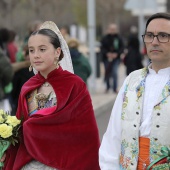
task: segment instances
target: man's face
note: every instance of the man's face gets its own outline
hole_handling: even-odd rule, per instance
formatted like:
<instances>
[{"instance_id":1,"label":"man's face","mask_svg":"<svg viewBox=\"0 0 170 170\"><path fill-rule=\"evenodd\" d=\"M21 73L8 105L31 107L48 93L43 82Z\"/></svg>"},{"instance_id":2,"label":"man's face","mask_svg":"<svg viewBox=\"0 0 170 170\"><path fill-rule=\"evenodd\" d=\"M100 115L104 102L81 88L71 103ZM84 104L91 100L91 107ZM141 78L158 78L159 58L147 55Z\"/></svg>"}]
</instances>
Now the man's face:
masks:
<instances>
[{"instance_id":1,"label":"man's face","mask_svg":"<svg viewBox=\"0 0 170 170\"><path fill-rule=\"evenodd\" d=\"M159 65L163 66L163 68L170 66L170 41L163 43L159 42L157 38L158 37L154 37L153 41L150 43L145 43L147 51L148 56L151 60L153 64ZM146 32L145 34L151 33L152 34L157 35L161 33L165 33L170 34L170 20L165 20L167 19L158 18L160 19L153 19L149 24L146 30Z\"/></svg>"},{"instance_id":2,"label":"man's face","mask_svg":"<svg viewBox=\"0 0 170 170\"><path fill-rule=\"evenodd\" d=\"M108 28L108 33L111 34L117 34L118 33L118 29L116 24L110 24Z\"/></svg>"}]
</instances>

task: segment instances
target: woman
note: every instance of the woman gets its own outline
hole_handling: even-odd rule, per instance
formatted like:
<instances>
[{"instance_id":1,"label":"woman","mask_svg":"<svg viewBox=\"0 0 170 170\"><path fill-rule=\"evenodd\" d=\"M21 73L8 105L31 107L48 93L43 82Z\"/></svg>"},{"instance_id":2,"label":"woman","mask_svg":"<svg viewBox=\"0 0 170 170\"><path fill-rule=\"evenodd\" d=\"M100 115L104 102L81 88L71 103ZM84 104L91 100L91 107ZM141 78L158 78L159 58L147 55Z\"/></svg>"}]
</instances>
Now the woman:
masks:
<instances>
[{"instance_id":1,"label":"woman","mask_svg":"<svg viewBox=\"0 0 170 170\"><path fill-rule=\"evenodd\" d=\"M143 64L142 63L143 57L140 51L140 47L139 40L137 35L133 33L134 34L131 34L128 40L127 49L127 53L125 54L124 63L126 67L126 75L128 75L132 72L139 69L143 68Z\"/></svg>"},{"instance_id":2,"label":"woman","mask_svg":"<svg viewBox=\"0 0 170 170\"><path fill-rule=\"evenodd\" d=\"M1 48L0 49L0 108L6 111L9 111L10 110L10 106L9 101L5 93L5 87L8 86L12 79L13 75L13 69L11 64L7 56L5 56L5 54Z\"/></svg>"},{"instance_id":3,"label":"woman","mask_svg":"<svg viewBox=\"0 0 170 170\"><path fill-rule=\"evenodd\" d=\"M12 109L11 108L9 101L8 94L6 90L8 86L9 86L11 81L13 77L14 71L9 59L7 56L6 52L6 48L5 48L9 38L9 33L7 29L5 28L0 28L0 109L2 109L8 112Z\"/></svg>"},{"instance_id":4,"label":"woman","mask_svg":"<svg viewBox=\"0 0 170 170\"><path fill-rule=\"evenodd\" d=\"M22 68L15 72L13 77L12 82L13 88L11 92L11 99L12 113L10 114L14 115L16 114L18 103L18 101L21 89L24 83L34 75L33 71L29 72L28 67L30 66L23 68ZM22 62L28 61L30 62L29 55L28 46L26 46L28 45L24 46L23 51L23 58L24 60ZM21 63L21 62L17 62L17 63Z\"/></svg>"},{"instance_id":5,"label":"woman","mask_svg":"<svg viewBox=\"0 0 170 170\"><path fill-rule=\"evenodd\" d=\"M68 48L63 38L56 25L52 21L47 21L42 25L40 29L31 35L28 41L29 53L31 64L30 69L34 68L34 72L39 72L26 82L22 88L19 100L17 115L18 119L24 117L22 138L19 143L18 147L12 147L8 150L5 163L5 170L18 170L22 169L26 170L30 169L65 170L99 170L98 159L99 136L90 96L85 83L77 76L69 72L73 72L70 58ZM63 70L66 68L70 71ZM60 67L59 61L61 61L61 65Z\"/></svg>"},{"instance_id":6,"label":"woman","mask_svg":"<svg viewBox=\"0 0 170 170\"><path fill-rule=\"evenodd\" d=\"M72 61L73 65L74 71L75 74L82 78L82 79L87 85L87 81L89 77L91 74L92 70L89 62L87 57L86 57L80 52L78 48L79 48L79 44L78 40L74 38L70 38L70 41L69 39L68 44L69 48Z\"/></svg>"}]
</instances>

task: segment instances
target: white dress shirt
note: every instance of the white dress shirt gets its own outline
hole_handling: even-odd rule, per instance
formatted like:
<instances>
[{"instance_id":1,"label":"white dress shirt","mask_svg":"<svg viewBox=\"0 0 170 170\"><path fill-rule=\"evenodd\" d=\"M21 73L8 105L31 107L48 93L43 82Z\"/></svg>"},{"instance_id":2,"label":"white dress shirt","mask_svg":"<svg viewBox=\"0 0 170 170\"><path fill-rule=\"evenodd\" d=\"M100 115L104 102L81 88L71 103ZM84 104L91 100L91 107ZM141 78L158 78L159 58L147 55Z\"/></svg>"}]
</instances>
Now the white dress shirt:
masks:
<instances>
[{"instance_id":1,"label":"white dress shirt","mask_svg":"<svg viewBox=\"0 0 170 170\"><path fill-rule=\"evenodd\" d=\"M124 89L126 84L127 78L126 78L118 94L113 107L107 129L103 137L101 145L99 151L99 162L101 170L119 170L119 157L121 150L121 117L123 98ZM159 73L157 73L149 67L149 73L146 78L145 87L144 99L143 108L143 113L140 128L140 136L145 137L149 137L151 129L150 130L151 125L152 113L153 108L157 101L159 96L161 93L163 88L167 82L170 78L170 67L168 68L162 69L157 72Z\"/></svg>"}]
</instances>

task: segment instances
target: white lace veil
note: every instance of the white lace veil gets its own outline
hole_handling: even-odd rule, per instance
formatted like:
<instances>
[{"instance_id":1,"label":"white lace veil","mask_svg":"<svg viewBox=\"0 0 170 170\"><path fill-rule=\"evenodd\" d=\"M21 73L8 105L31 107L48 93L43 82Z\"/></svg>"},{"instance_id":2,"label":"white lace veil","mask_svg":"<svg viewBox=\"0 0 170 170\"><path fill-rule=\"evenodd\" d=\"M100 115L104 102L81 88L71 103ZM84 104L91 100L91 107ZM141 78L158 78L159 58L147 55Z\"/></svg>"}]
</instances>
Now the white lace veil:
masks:
<instances>
[{"instance_id":1,"label":"white lace veil","mask_svg":"<svg viewBox=\"0 0 170 170\"><path fill-rule=\"evenodd\" d=\"M59 39L61 46L61 48L63 52L64 56L60 62L59 63L63 70L66 70L72 73L74 73L73 69L72 62L68 46L62 35L57 26L54 22L50 21L46 21L41 25L40 29L49 29L55 32L57 35ZM34 73L36 74L37 72L34 67L33 69Z\"/></svg>"}]
</instances>

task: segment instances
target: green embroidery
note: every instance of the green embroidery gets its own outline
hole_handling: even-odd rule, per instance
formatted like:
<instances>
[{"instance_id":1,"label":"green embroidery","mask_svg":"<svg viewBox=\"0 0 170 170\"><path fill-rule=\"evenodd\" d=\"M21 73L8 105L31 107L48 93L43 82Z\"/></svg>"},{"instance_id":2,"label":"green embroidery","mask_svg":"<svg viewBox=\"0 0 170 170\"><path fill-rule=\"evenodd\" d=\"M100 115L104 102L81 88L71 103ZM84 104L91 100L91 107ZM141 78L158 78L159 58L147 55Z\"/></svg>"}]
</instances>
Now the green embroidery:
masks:
<instances>
[{"instance_id":1,"label":"green embroidery","mask_svg":"<svg viewBox=\"0 0 170 170\"><path fill-rule=\"evenodd\" d=\"M132 156L132 158L136 158L137 159L138 152L138 148L137 145L138 147L137 143L137 139L136 141L133 145L132 142L130 146L132 148L131 152Z\"/></svg>"},{"instance_id":2,"label":"green embroidery","mask_svg":"<svg viewBox=\"0 0 170 170\"><path fill-rule=\"evenodd\" d=\"M157 110L161 110L160 104L159 104L155 106L154 109Z\"/></svg>"},{"instance_id":3,"label":"green embroidery","mask_svg":"<svg viewBox=\"0 0 170 170\"><path fill-rule=\"evenodd\" d=\"M146 67L142 69L142 74L141 72L142 78L145 78L147 76L148 72L149 72L148 67Z\"/></svg>"},{"instance_id":4,"label":"green embroidery","mask_svg":"<svg viewBox=\"0 0 170 170\"><path fill-rule=\"evenodd\" d=\"M145 87L145 83L146 77L148 73L148 68L143 68L142 70L141 77L142 75L142 80L139 85L136 89L137 96L137 100L135 101L139 102L139 100L142 96L144 93Z\"/></svg>"},{"instance_id":5,"label":"green embroidery","mask_svg":"<svg viewBox=\"0 0 170 170\"><path fill-rule=\"evenodd\" d=\"M121 148L120 163L120 165L122 169L131 170L131 168L132 158L138 159L137 158L138 152L137 143L136 145L137 141L136 140L135 144L128 143L125 139L123 141L122 139ZM131 155L132 153L132 156L128 155L129 156L124 156L128 154L125 154L125 150L128 150L126 149L130 147L131 149L132 147Z\"/></svg>"},{"instance_id":6,"label":"green embroidery","mask_svg":"<svg viewBox=\"0 0 170 170\"><path fill-rule=\"evenodd\" d=\"M137 98L138 96L137 102L142 95L144 91L144 86L143 86L139 87L139 89L137 91Z\"/></svg>"},{"instance_id":7,"label":"green embroidery","mask_svg":"<svg viewBox=\"0 0 170 170\"><path fill-rule=\"evenodd\" d=\"M151 138L150 141L150 145L151 147L150 148L151 162L157 159L162 155L161 150L161 148L164 146L154 140L154 138ZM169 146L170 148L170 145Z\"/></svg>"},{"instance_id":8,"label":"green embroidery","mask_svg":"<svg viewBox=\"0 0 170 170\"><path fill-rule=\"evenodd\" d=\"M166 84L162 92L162 97L164 98L168 95L170 94L170 79Z\"/></svg>"},{"instance_id":9,"label":"green embroidery","mask_svg":"<svg viewBox=\"0 0 170 170\"><path fill-rule=\"evenodd\" d=\"M127 106L128 102L128 97L126 96L128 87L128 85L126 85L125 88L124 95L122 108L122 112L121 116L122 120L124 120L124 116L125 114L124 110Z\"/></svg>"},{"instance_id":10,"label":"green embroidery","mask_svg":"<svg viewBox=\"0 0 170 170\"><path fill-rule=\"evenodd\" d=\"M159 99L161 100L161 102L157 104L154 108L156 110L161 110L161 106L164 104L167 104L166 98L170 93L170 80L169 80L164 87L162 91L161 96L163 98Z\"/></svg>"}]
</instances>

